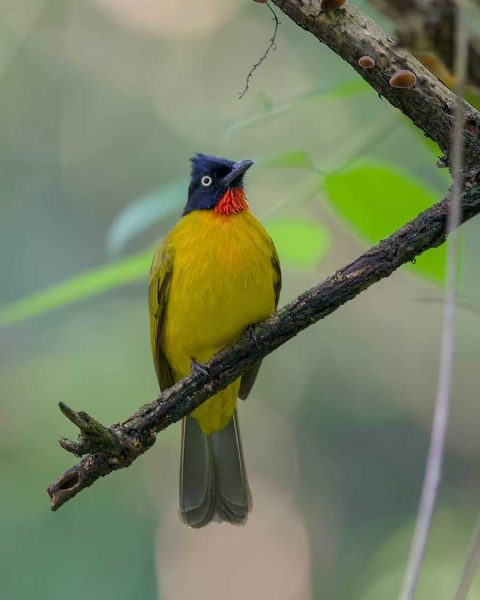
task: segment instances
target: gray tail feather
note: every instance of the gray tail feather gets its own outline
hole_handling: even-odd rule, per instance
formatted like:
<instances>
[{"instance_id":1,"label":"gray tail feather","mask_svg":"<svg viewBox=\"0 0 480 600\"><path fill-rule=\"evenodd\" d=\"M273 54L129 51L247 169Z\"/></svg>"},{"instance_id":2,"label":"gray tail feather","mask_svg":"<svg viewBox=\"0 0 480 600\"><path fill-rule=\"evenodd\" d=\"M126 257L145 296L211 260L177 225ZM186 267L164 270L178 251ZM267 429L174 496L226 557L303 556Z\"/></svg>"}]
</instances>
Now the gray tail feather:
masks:
<instances>
[{"instance_id":1,"label":"gray tail feather","mask_svg":"<svg viewBox=\"0 0 480 600\"><path fill-rule=\"evenodd\" d=\"M203 433L193 417L183 418L182 437L182 447L180 477L180 512L182 520L191 527L199 528L213 520L224 521L237 525L245 524L251 505L251 496L246 473L236 413L225 429L208 436Z\"/></svg>"},{"instance_id":2,"label":"gray tail feather","mask_svg":"<svg viewBox=\"0 0 480 600\"><path fill-rule=\"evenodd\" d=\"M182 420L182 441L180 475L180 492L179 497L181 518L188 525L194 527L201 527L212 520L214 512L214 482L210 444L208 439L193 418L188 416Z\"/></svg>"}]
</instances>

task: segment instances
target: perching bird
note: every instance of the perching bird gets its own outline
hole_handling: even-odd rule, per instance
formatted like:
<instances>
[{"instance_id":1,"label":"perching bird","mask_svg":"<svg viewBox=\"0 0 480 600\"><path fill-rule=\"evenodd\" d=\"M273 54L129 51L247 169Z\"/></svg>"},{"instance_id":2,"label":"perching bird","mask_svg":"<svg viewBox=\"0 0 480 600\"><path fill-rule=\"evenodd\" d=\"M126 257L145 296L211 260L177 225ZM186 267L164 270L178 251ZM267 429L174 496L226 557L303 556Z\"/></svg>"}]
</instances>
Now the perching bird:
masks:
<instances>
[{"instance_id":1,"label":"perching bird","mask_svg":"<svg viewBox=\"0 0 480 600\"><path fill-rule=\"evenodd\" d=\"M197 153L192 159L191 181L188 190L188 199L181 218L155 252L150 274L149 301L152 353L160 388L164 390L208 362L216 353L239 338L246 328L270 316L277 306L281 285L281 275L278 257L273 243L265 229L249 210L244 191L243 176L253 163L249 160L236 162ZM181 518L189 526L200 527L214 520L244 525L251 503L251 498L243 457L236 411L237 397L245 399L251 390L260 366L260 361L225 389L209 399L183 420L179 499Z\"/></svg>"}]
</instances>

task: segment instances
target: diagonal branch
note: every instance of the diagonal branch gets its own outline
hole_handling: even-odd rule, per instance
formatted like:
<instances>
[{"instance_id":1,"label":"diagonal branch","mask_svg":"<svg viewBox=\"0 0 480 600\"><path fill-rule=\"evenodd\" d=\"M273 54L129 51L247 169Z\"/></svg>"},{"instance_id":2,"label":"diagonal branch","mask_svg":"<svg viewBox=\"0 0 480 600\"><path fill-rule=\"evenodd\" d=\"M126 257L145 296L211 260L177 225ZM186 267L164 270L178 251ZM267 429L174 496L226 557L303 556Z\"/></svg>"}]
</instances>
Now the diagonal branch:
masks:
<instances>
[{"instance_id":1,"label":"diagonal branch","mask_svg":"<svg viewBox=\"0 0 480 600\"><path fill-rule=\"evenodd\" d=\"M448 156L451 146L451 135L454 125L454 109L456 105L456 94L448 88L408 51L398 46L398 42L385 32L362 11L351 4L337 11L320 11L320 0L273 0L277 6L295 21L298 25L311 33L321 42L325 44L350 65L383 97L395 107L401 110L411 121L440 146L441 150ZM476 135L480 130L480 114L465 102L465 128L464 133L465 155L470 164L480 164L480 146ZM395 89L389 83L391 75L404 68L416 74L417 84L411 89ZM375 59L376 67L372 69L364 69L358 64L359 58L366 55Z\"/></svg>"},{"instance_id":2,"label":"diagonal branch","mask_svg":"<svg viewBox=\"0 0 480 600\"><path fill-rule=\"evenodd\" d=\"M294 301L248 332L236 343L215 356L207 366L208 372L189 376L161 394L151 403L141 408L125 422L107 428L82 412L77 413L62 403L61 410L80 430L79 442L61 439L61 446L76 455L85 457L48 487L53 511L101 477L128 466L153 445L157 433L191 412L203 402L233 381L249 367L305 329L333 312L360 293L430 248L436 247L445 241L447 221L451 199L447 197L315 287L305 292ZM449 161L450 139L454 124L453 112L456 96L432 75L423 65L406 51L398 49L394 41L360 11L354 7L327 13L319 11L319 0L273 0L282 10L353 66L386 99L405 114L429 136L437 142ZM463 174L462 221L467 220L480 213L480 145L476 139L480 116L473 108L465 104L466 124L463 134L465 145L465 170ZM389 85L390 76L399 69L410 69L417 75L417 85L411 89L397 89ZM366 54L374 56L377 68L366 70L358 66L359 57Z\"/></svg>"},{"instance_id":3,"label":"diagonal branch","mask_svg":"<svg viewBox=\"0 0 480 600\"><path fill-rule=\"evenodd\" d=\"M369 0L370 4L392 19L395 24L395 31L399 42L420 57L424 57L437 70L437 74L443 79L442 74L453 81L454 55L456 40L456 10L460 0ZM473 86L480 89L480 40L479 36L471 35L468 44L468 62L467 81ZM435 56L441 60L441 65L436 65ZM480 0L474 0L478 6Z\"/></svg>"},{"instance_id":4,"label":"diagonal branch","mask_svg":"<svg viewBox=\"0 0 480 600\"><path fill-rule=\"evenodd\" d=\"M235 344L215 356L207 366L208 375L202 373L189 376L161 394L150 404L145 405L124 423L105 428L83 413L76 413L62 405L62 410L81 429L80 441L72 447L62 439L61 446L75 454L90 453L79 463L50 485L48 489L54 510L100 478L115 470L127 467L139 456L153 445L157 433L188 414L212 395L224 388L258 360L269 354L303 330L332 313L358 294L430 248L444 243L449 202L447 198L425 212L317 286L305 292L294 301L248 332ZM467 176L462 203L463 221L467 220L480 212L480 174L476 171Z\"/></svg>"}]
</instances>

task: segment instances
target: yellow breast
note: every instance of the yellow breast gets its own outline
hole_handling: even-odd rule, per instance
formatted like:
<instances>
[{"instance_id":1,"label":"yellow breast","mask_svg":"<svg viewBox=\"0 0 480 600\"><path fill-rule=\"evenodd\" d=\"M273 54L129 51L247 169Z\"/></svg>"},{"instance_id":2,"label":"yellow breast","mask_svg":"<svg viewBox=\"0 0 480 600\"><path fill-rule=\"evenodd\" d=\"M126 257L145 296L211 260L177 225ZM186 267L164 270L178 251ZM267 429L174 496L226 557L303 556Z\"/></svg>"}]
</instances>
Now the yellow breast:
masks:
<instances>
[{"instance_id":1,"label":"yellow breast","mask_svg":"<svg viewBox=\"0 0 480 600\"><path fill-rule=\"evenodd\" d=\"M160 339L160 345L177 381L190 373L191 358L204 364L217 352L237 339L247 326L267 318L275 309L275 288L276 272L272 265L274 250L272 241L259 221L247 210L231 216L218 215L211 211L194 211L183 217L171 233L165 243L172 249L173 260L171 280ZM227 423L234 409L239 385L239 380L224 391L201 406L195 413L205 431L219 429Z\"/></svg>"},{"instance_id":2,"label":"yellow breast","mask_svg":"<svg viewBox=\"0 0 480 600\"><path fill-rule=\"evenodd\" d=\"M207 362L218 350L233 342L247 326L268 317L274 310L274 270L272 266L272 242L262 226L250 212L244 211L236 215L227 216L217 215L210 211L194 211L183 218L170 234L168 242L173 248L173 266L161 342L166 356L172 368L181 377L189 373L191 357L200 362Z\"/></svg>"}]
</instances>

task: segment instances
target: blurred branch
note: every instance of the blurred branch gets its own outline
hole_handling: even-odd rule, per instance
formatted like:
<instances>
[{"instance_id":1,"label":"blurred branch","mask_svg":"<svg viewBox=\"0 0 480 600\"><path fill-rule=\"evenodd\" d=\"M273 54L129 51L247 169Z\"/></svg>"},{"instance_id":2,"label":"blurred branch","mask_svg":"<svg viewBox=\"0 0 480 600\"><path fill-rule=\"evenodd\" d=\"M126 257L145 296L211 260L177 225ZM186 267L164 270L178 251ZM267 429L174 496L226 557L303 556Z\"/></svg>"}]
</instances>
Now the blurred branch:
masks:
<instances>
[{"instance_id":1,"label":"blurred branch","mask_svg":"<svg viewBox=\"0 0 480 600\"><path fill-rule=\"evenodd\" d=\"M325 12L320 10L318 0L273 0L276 5L296 22L299 26L308 31L353 67L379 94L400 110L429 137L435 141L446 155L450 153L451 135L454 125L454 110L456 103L456 94L448 88L409 51L398 46L398 42L385 32L371 19L352 4L346 4L343 9ZM465 116L464 141L466 158L469 164L480 164L480 146L477 139L477 134L480 129L480 114L465 101ZM417 81L415 86L409 89L395 88L390 85L390 77L399 70L409 70L415 74ZM377 66L372 69L365 69L358 65L359 58L366 55L373 57Z\"/></svg>"},{"instance_id":2,"label":"blurred branch","mask_svg":"<svg viewBox=\"0 0 480 600\"><path fill-rule=\"evenodd\" d=\"M480 518L478 518L467 554L465 564L456 593L454 600L467 600L468 595L472 584L480 563Z\"/></svg>"},{"instance_id":3,"label":"blurred branch","mask_svg":"<svg viewBox=\"0 0 480 600\"><path fill-rule=\"evenodd\" d=\"M399 43L412 51L444 81L454 84L453 74L456 30L456 23L455 14L458 0L368 0L371 4L394 21L396 26L395 32ZM480 89L480 38L471 35L468 46L468 62L467 81L472 85ZM479 2L475 0L477 7Z\"/></svg>"},{"instance_id":4,"label":"blurred branch","mask_svg":"<svg viewBox=\"0 0 480 600\"><path fill-rule=\"evenodd\" d=\"M193 374L162 393L151 403L141 408L125 422L107 428L82 412L77 413L62 403L61 410L80 429L79 442L61 439L62 447L76 455L85 457L48 487L53 511L101 477L129 465L153 445L158 432L190 413L203 402L233 381L249 367L311 325L332 313L361 292L424 252L443 243L446 238L447 224L451 195L420 215L317 286L305 292L270 318L251 329L235 344L223 350L208 363L206 372ZM454 125L454 111L456 96L407 51L398 48L395 42L357 8L351 6L338 11L320 12L318 0L273 0L282 10L353 66L377 92L398 108L439 145L446 156L445 161L449 167L450 140ZM463 133L465 156L461 202L462 222L480 213L480 144L477 139L480 115L464 102L465 126ZM391 75L401 69L409 69L417 75L417 85L410 89L392 88L389 83ZM378 67L368 70L358 66L359 57L367 54L374 57Z\"/></svg>"},{"instance_id":5,"label":"blurred branch","mask_svg":"<svg viewBox=\"0 0 480 600\"><path fill-rule=\"evenodd\" d=\"M455 347L456 299L456 288L458 275L459 237L457 229L461 221L461 198L463 186L463 150L464 106L461 100L466 80L468 61L468 20L463 0L458 0L458 4L455 8L455 65L454 72L458 96L455 111L455 126L452 134L451 169L454 180L451 193L452 198L447 223L447 232L450 236L447 250L445 299L438 379L430 441L417 518L404 577L400 600L414 600L429 538L442 474L450 409Z\"/></svg>"}]
</instances>

